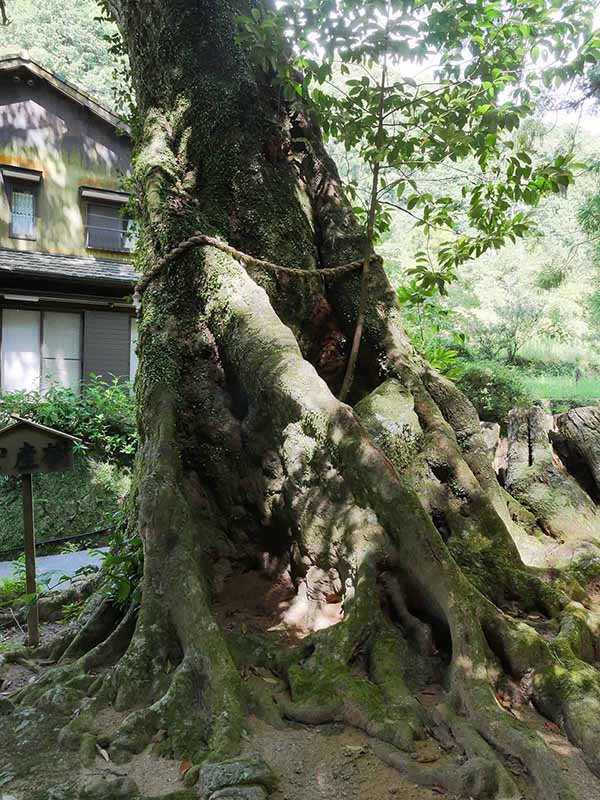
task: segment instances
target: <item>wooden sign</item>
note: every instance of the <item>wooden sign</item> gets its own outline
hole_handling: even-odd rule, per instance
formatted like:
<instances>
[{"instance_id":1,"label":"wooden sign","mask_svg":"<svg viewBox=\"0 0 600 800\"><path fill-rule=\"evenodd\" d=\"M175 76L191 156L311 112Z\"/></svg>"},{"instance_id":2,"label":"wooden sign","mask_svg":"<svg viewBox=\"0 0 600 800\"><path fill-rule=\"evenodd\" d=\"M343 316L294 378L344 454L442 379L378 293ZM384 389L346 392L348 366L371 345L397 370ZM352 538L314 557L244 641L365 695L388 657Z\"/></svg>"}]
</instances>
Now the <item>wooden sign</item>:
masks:
<instances>
[{"instance_id":1,"label":"wooden sign","mask_svg":"<svg viewBox=\"0 0 600 800\"><path fill-rule=\"evenodd\" d=\"M80 440L72 436L22 418L12 414L12 422L0 431L0 475L13 476L22 476L24 535L27 594L35 597L37 592L35 558L35 531L32 474L63 471L73 468L73 444ZM39 619L37 597L31 605L28 616L28 645L35 646L39 645Z\"/></svg>"},{"instance_id":2,"label":"wooden sign","mask_svg":"<svg viewBox=\"0 0 600 800\"><path fill-rule=\"evenodd\" d=\"M10 475L14 476L44 472L56 472L71 469L73 465L73 446L77 438L38 424L28 420L13 416L13 421L6 427L0 430L0 475Z\"/></svg>"}]
</instances>

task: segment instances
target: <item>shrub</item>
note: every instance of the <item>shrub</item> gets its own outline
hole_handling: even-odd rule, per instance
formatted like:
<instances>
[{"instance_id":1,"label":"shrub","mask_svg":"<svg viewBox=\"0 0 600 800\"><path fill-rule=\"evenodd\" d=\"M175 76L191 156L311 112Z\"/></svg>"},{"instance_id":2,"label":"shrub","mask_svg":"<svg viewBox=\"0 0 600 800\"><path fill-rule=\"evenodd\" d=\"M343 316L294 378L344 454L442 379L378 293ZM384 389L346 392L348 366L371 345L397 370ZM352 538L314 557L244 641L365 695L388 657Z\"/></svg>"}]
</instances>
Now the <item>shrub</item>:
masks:
<instances>
[{"instance_id":1,"label":"shrub","mask_svg":"<svg viewBox=\"0 0 600 800\"><path fill-rule=\"evenodd\" d=\"M129 468L94 458L87 453L77 453L75 459L73 469L66 472L34 475L34 499L36 519L36 540L40 543L50 539L100 530L114 525L122 515L123 501L129 490L131 481ZM23 536L21 481L17 478L0 476L0 552L22 546Z\"/></svg>"},{"instance_id":2,"label":"shrub","mask_svg":"<svg viewBox=\"0 0 600 800\"><path fill-rule=\"evenodd\" d=\"M493 361L484 361L475 363L465 363L462 374L457 383L473 404L482 420L503 424L509 411L516 406L530 405L532 401L517 373L510 368Z\"/></svg>"},{"instance_id":3,"label":"shrub","mask_svg":"<svg viewBox=\"0 0 600 800\"><path fill-rule=\"evenodd\" d=\"M82 438L82 444L77 446L73 469L67 472L35 475L36 536L39 541L101 529L114 525L123 515L123 501L130 487L130 469L137 443L134 421L134 402L130 386L115 379L109 384L97 377L82 385L80 393L55 385L43 395L35 392L0 393L0 427L8 424L12 413ZM20 480L0 475L0 551L20 546L22 542L22 505Z\"/></svg>"},{"instance_id":4,"label":"shrub","mask_svg":"<svg viewBox=\"0 0 600 800\"><path fill-rule=\"evenodd\" d=\"M81 449L86 450L92 448L100 456L111 461L126 465L131 463L136 450L135 407L130 384L115 378L109 383L93 375L89 382L82 383L80 393L58 385L53 386L43 395L38 392L0 393L0 427L9 423L11 414L16 414L52 428L80 437L83 441Z\"/></svg>"},{"instance_id":5,"label":"shrub","mask_svg":"<svg viewBox=\"0 0 600 800\"><path fill-rule=\"evenodd\" d=\"M598 398L574 397L575 398L557 399L551 399L550 404L551 414L562 414L574 408L599 405Z\"/></svg>"},{"instance_id":6,"label":"shrub","mask_svg":"<svg viewBox=\"0 0 600 800\"><path fill-rule=\"evenodd\" d=\"M25 564L25 556L23 555L15 562L12 575L8 577L4 577L0 578L0 607L4 605L6 601L24 595L26 591Z\"/></svg>"},{"instance_id":7,"label":"shrub","mask_svg":"<svg viewBox=\"0 0 600 800\"><path fill-rule=\"evenodd\" d=\"M522 373L531 376L546 376L550 375L559 377L560 376L571 377L574 373L577 365L574 361L545 360L542 358L526 358L519 355L515 360L514 366L518 368Z\"/></svg>"}]
</instances>

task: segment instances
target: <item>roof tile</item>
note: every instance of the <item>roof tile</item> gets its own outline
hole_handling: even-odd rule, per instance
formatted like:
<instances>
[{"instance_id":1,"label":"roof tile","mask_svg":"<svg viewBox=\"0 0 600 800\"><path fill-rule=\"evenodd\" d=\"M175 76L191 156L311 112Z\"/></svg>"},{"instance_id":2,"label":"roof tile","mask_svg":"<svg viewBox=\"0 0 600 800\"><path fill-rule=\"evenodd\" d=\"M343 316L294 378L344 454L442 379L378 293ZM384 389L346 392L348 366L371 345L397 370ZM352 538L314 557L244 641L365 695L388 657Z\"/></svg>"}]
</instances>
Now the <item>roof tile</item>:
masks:
<instances>
[{"instance_id":1,"label":"roof tile","mask_svg":"<svg viewBox=\"0 0 600 800\"><path fill-rule=\"evenodd\" d=\"M130 262L86 257L66 256L34 252L28 252L0 249L0 275L8 273L19 275L73 279L108 284L119 284L132 286L136 282L138 275Z\"/></svg>"}]
</instances>

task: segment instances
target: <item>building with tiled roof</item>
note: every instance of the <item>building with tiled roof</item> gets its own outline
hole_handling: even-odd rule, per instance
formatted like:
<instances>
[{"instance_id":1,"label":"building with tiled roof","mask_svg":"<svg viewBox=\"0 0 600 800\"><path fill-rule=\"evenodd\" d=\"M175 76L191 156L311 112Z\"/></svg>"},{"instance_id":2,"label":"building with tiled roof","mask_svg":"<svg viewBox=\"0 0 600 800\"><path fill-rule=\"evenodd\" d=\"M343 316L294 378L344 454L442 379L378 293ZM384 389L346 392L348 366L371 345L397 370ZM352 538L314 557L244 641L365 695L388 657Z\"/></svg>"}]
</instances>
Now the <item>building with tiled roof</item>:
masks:
<instances>
[{"instance_id":1,"label":"building with tiled roof","mask_svg":"<svg viewBox=\"0 0 600 800\"><path fill-rule=\"evenodd\" d=\"M0 58L0 384L2 390L43 390L54 381L77 389L91 374L132 378L137 363L135 353L136 321L130 299L136 277L130 258L137 231L127 212L128 195L122 184L130 169L130 134L119 118L77 88L29 59L27 53Z\"/></svg>"}]
</instances>

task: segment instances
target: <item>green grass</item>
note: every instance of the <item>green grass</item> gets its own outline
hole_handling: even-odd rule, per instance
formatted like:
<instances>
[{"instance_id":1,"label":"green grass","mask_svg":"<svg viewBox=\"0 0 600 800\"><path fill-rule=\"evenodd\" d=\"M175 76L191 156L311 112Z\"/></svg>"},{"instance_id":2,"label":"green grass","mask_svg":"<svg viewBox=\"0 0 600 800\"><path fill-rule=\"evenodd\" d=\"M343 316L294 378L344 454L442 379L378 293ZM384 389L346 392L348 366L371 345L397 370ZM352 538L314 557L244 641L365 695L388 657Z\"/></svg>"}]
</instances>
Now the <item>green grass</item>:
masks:
<instances>
[{"instance_id":1,"label":"green grass","mask_svg":"<svg viewBox=\"0 0 600 800\"><path fill-rule=\"evenodd\" d=\"M528 391L534 399L541 400L549 399L562 400L577 400L596 401L600 400L600 376L592 376L582 377L577 383L572 376L557 376L551 375L532 377L523 376L522 381Z\"/></svg>"},{"instance_id":2,"label":"green grass","mask_svg":"<svg viewBox=\"0 0 600 800\"><path fill-rule=\"evenodd\" d=\"M560 342L537 336L532 336L519 352L519 357L549 363L563 363L574 364L580 362L592 362L597 360L598 356L588 345L578 342Z\"/></svg>"}]
</instances>

